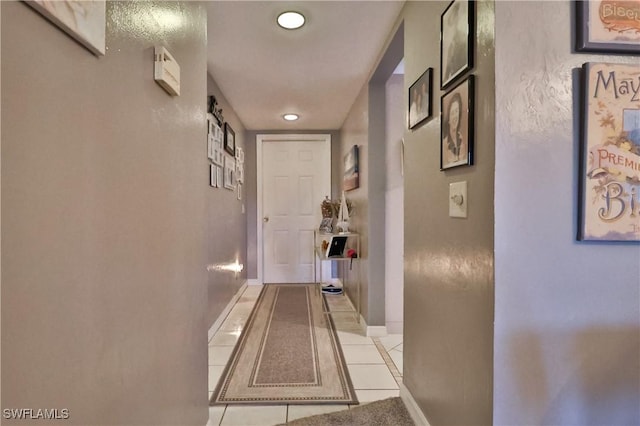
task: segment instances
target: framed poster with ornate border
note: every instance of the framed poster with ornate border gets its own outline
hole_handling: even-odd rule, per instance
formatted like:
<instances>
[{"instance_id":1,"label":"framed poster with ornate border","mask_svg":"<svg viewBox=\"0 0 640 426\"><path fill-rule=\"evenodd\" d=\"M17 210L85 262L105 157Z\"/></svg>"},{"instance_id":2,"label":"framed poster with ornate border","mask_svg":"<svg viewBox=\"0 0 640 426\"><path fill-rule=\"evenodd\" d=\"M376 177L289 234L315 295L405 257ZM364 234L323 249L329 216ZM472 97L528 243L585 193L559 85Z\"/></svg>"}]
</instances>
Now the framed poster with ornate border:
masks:
<instances>
[{"instance_id":1,"label":"framed poster with ornate border","mask_svg":"<svg viewBox=\"0 0 640 426\"><path fill-rule=\"evenodd\" d=\"M581 143L582 154L580 175L581 195L578 240L617 241L640 241L640 70L637 65L626 64L586 63L583 66L583 93Z\"/></svg>"},{"instance_id":2,"label":"framed poster with ornate border","mask_svg":"<svg viewBox=\"0 0 640 426\"><path fill-rule=\"evenodd\" d=\"M584 1L580 0L575 2L576 10L576 50L584 52L634 54L640 54L640 0L598 0Z\"/></svg>"},{"instance_id":3,"label":"framed poster with ornate border","mask_svg":"<svg viewBox=\"0 0 640 426\"><path fill-rule=\"evenodd\" d=\"M355 189L359 187L359 148L357 145L353 145L351 149L347 153L344 157L344 165L343 188L344 191L349 191Z\"/></svg>"}]
</instances>

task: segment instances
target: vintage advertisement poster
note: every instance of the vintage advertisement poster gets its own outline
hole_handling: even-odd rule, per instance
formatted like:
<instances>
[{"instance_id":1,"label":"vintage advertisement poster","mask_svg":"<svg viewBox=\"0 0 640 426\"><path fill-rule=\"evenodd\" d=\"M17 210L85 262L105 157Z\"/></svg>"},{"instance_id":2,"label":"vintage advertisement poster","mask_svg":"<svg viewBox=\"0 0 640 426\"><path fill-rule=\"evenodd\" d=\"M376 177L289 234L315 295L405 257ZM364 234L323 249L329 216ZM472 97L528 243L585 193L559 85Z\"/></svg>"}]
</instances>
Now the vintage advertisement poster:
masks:
<instances>
[{"instance_id":1,"label":"vintage advertisement poster","mask_svg":"<svg viewBox=\"0 0 640 426\"><path fill-rule=\"evenodd\" d=\"M583 65L584 81L584 94L582 139L583 159L581 178L582 190L581 222L579 236L583 240L624 241L640 241L640 65L631 65L596 63L587 63Z\"/></svg>"},{"instance_id":2,"label":"vintage advertisement poster","mask_svg":"<svg viewBox=\"0 0 640 426\"><path fill-rule=\"evenodd\" d=\"M590 42L612 42L636 45L640 42L640 0L603 0L601 1L589 1L589 22Z\"/></svg>"}]
</instances>

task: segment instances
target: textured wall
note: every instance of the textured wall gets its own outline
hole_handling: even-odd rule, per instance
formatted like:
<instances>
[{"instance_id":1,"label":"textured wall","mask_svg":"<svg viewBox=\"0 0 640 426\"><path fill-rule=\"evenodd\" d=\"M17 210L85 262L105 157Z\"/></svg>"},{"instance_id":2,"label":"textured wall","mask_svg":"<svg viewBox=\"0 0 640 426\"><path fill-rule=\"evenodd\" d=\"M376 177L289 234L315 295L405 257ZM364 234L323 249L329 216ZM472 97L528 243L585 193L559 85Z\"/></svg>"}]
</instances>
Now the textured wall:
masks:
<instances>
[{"instance_id":1,"label":"textured wall","mask_svg":"<svg viewBox=\"0 0 640 426\"><path fill-rule=\"evenodd\" d=\"M496 118L496 276L494 420L496 424L602 424L615 425L640 424L640 246L636 244L577 242L579 138L579 78L574 70L586 62L614 62L640 65L639 57L572 53L572 2L496 2ZM522 16L536 25L522 25Z\"/></svg>"},{"instance_id":2,"label":"textured wall","mask_svg":"<svg viewBox=\"0 0 640 426\"><path fill-rule=\"evenodd\" d=\"M355 209L355 215L350 218L350 229L360 234L360 250L358 263L360 284L360 299L361 313L369 325L374 325L369 322L369 306L368 301L370 292L369 285L369 231L369 205L368 194L370 170L369 165L368 111L368 88L365 84L354 103L341 129L341 144L339 166L340 181L339 186L341 191L344 172L343 158L354 144L359 146L359 161L360 167L359 188L346 192L346 196L352 201ZM357 295L356 296L355 280L358 276L349 274L349 276L343 277L349 296L355 304Z\"/></svg>"},{"instance_id":3,"label":"textured wall","mask_svg":"<svg viewBox=\"0 0 640 426\"><path fill-rule=\"evenodd\" d=\"M207 215L208 229L207 236L209 244L208 257L210 264L227 264L237 262L244 265L244 270L238 274L230 271L210 269L208 273L208 304L207 325L212 325L218 318L229 302L246 280L248 264L247 255L247 230L246 221L247 185L243 183L241 191L242 200L237 199L238 189L232 191L225 188L208 188L207 193ZM246 148L245 137L245 131L243 125L211 76L208 76L207 83L208 95L214 95L223 111L224 118L231 126L235 133L236 147ZM245 180L247 180L247 167L245 163Z\"/></svg>"},{"instance_id":4,"label":"textured wall","mask_svg":"<svg viewBox=\"0 0 640 426\"><path fill-rule=\"evenodd\" d=\"M403 312L404 252L404 180L401 167L402 139L406 125L406 99L404 87L404 75L394 73L386 83L386 133L385 131L386 154L385 237L385 324L389 333L402 333Z\"/></svg>"},{"instance_id":5,"label":"textured wall","mask_svg":"<svg viewBox=\"0 0 640 426\"><path fill-rule=\"evenodd\" d=\"M98 59L23 2L2 2L2 408L69 408L71 418L63 424L106 424L203 425L207 419L207 373L206 272L208 241L205 231L208 171L205 153L206 63L206 14L201 4L186 2L107 2L107 55ZM153 45L164 44L182 66L182 96L171 98L153 80Z\"/></svg>"},{"instance_id":6,"label":"textured wall","mask_svg":"<svg viewBox=\"0 0 640 426\"><path fill-rule=\"evenodd\" d=\"M405 132L405 204L404 383L432 425L455 424L492 424L492 411L494 271L493 267L494 131L494 63L493 2L477 2L477 20L476 65L472 73L476 75L475 165L453 169L443 172L439 170L440 119L439 56L440 16L449 2L408 2L403 11L405 34L405 84L406 90L429 66L434 68L433 106L435 117L417 130ZM468 219L457 219L448 217L449 182L468 181Z\"/></svg>"}]
</instances>

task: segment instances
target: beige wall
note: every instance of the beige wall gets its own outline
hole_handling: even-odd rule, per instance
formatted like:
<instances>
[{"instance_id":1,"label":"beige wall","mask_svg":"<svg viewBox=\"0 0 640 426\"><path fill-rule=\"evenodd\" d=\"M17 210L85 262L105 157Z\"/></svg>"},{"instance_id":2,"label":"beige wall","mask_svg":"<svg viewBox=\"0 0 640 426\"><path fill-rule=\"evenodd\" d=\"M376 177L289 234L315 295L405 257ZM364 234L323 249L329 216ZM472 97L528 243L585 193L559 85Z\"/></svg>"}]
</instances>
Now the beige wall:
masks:
<instances>
[{"instance_id":1,"label":"beige wall","mask_svg":"<svg viewBox=\"0 0 640 426\"><path fill-rule=\"evenodd\" d=\"M495 230L496 248L495 376L494 417L496 424L551 424L608 425L640 424L640 244L632 243L577 242L580 133L580 68L584 62L605 62L635 64L640 72L640 57L572 53L572 30L573 2L500 2L496 3L496 140L496 223ZM522 16L536 25L522 25Z\"/></svg>"},{"instance_id":2,"label":"beige wall","mask_svg":"<svg viewBox=\"0 0 640 426\"><path fill-rule=\"evenodd\" d=\"M244 265L244 270L238 274L233 272L210 268L208 274L208 308L207 321L208 325L213 324L242 285L246 281L248 265L247 254L247 228L246 218L247 186L246 182L234 191L223 188L210 188L207 192L207 220L208 224L207 233L209 251L208 256L213 265L227 264L237 262ZM212 77L208 76L207 82L208 90L208 95L214 95L223 111L225 121L229 123L235 134L236 146L246 149L245 134L244 126L235 113ZM239 188L241 188L241 201L237 197ZM245 164L245 176L247 174Z\"/></svg>"},{"instance_id":3,"label":"beige wall","mask_svg":"<svg viewBox=\"0 0 640 426\"><path fill-rule=\"evenodd\" d=\"M494 121L494 3L482 1L477 3L477 21L476 63L471 73L476 76L475 125L475 145L474 166L439 171L440 145L440 98L443 93L439 88L440 74L439 47L440 17L449 2L408 2L403 10L405 30L405 85L407 89L429 66L434 68L433 108L435 117L417 130L405 132L405 282L404 383L432 425L451 424L492 424L492 412L494 273L493 241ZM468 188L468 218L462 219L448 217L449 183L467 180Z\"/></svg>"},{"instance_id":4,"label":"beige wall","mask_svg":"<svg viewBox=\"0 0 640 426\"><path fill-rule=\"evenodd\" d=\"M343 158L354 145L359 146L359 159L360 169L359 188L346 192L347 198L351 200L355 209L355 215L350 218L350 229L360 234L360 252L357 264L359 276L354 271L343 278L348 294L352 301L356 302L356 279L360 279L360 299L361 313L366 322L370 325L369 315L370 307L368 302L369 296L369 202L368 198L369 190L369 148L368 125L368 86L364 85L353 105L341 129L341 144L339 164L340 188L340 195L342 186L342 177L344 173Z\"/></svg>"},{"instance_id":5,"label":"beige wall","mask_svg":"<svg viewBox=\"0 0 640 426\"><path fill-rule=\"evenodd\" d=\"M68 408L71 418L63 424L201 424L207 421L207 276L208 250L207 220L208 168L205 154L206 62L206 13L203 6L189 2L108 2L107 55L98 59L24 3L2 1L2 408ZM171 98L153 80L153 45L164 44L182 66L182 96ZM182 17L180 31L141 19L164 12Z\"/></svg>"},{"instance_id":6,"label":"beige wall","mask_svg":"<svg viewBox=\"0 0 640 426\"><path fill-rule=\"evenodd\" d=\"M439 88L440 16L450 2L406 2L396 28L404 26L405 94L409 86L429 67L434 68L433 104L434 118L413 131L405 130L404 233L404 383L431 424L488 424L492 423L494 275L493 263L494 135L494 17L493 2L478 2L478 28L476 64L472 72L476 77L475 165L441 172L439 168L440 144L440 98L443 93ZM384 63L396 40L393 33L368 86L364 86L342 128L342 153L355 143L360 146L362 170L361 187L347 194L356 201L357 215L354 221L359 232L363 233L363 316L369 325L384 325L385 283L374 270L384 263L385 238L375 234L378 227L372 222L384 217L384 207L380 213L378 194L386 185L384 170L385 149L376 145L382 131L372 119L385 109L377 103L384 102L384 83L396 64ZM448 216L449 182L468 181L469 215L467 219L455 219ZM382 167L377 167L378 160L382 160Z\"/></svg>"}]
</instances>

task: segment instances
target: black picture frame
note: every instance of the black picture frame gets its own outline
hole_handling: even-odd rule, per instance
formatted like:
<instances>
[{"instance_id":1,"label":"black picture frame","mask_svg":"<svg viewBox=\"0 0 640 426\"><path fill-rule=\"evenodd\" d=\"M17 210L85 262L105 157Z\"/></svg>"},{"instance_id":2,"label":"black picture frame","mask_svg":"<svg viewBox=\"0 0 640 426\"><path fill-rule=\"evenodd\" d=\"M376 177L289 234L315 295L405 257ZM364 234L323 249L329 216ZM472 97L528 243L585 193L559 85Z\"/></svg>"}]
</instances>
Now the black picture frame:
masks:
<instances>
[{"instance_id":1,"label":"black picture frame","mask_svg":"<svg viewBox=\"0 0 640 426\"><path fill-rule=\"evenodd\" d=\"M440 171L456 167L472 165L474 158L474 112L475 90L475 75L470 75L441 97L441 131L440 154ZM454 107L457 102L458 108L457 124L453 119L455 111ZM452 123L455 123L456 131L452 130Z\"/></svg>"},{"instance_id":2,"label":"black picture frame","mask_svg":"<svg viewBox=\"0 0 640 426\"><path fill-rule=\"evenodd\" d=\"M613 9L614 5L610 2L604 3L598 0L585 1L577 0L575 4L576 17L575 21L576 33L576 44L575 48L577 52L598 53L635 54L640 54L640 32L638 27L629 26L625 16L618 15ZM640 2L636 2L636 8L630 11L640 16ZM625 10L632 6L633 2L628 2L624 5Z\"/></svg>"},{"instance_id":3,"label":"black picture frame","mask_svg":"<svg viewBox=\"0 0 640 426\"><path fill-rule=\"evenodd\" d=\"M230 126L228 122L225 122L224 141L224 147L225 151L229 153L230 155L235 156L235 133L231 126Z\"/></svg>"},{"instance_id":4,"label":"black picture frame","mask_svg":"<svg viewBox=\"0 0 640 426\"><path fill-rule=\"evenodd\" d=\"M359 175L360 170L359 161L359 148L357 145L353 145L351 149L348 151L343 160L344 164L343 187L343 191L348 191L359 188L359 182L360 184Z\"/></svg>"},{"instance_id":5,"label":"black picture frame","mask_svg":"<svg viewBox=\"0 0 640 426\"><path fill-rule=\"evenodd\" d=\"M408 120L408 128L413 129L431 117L432 117L432 92L433 68L429 68L410 86L408 96L409 102L408 109L409 113L407 114Z\"/></svg>"},{"instance_id":6,"label":"black picture frame","mask_svg":"<svg viewBox=\"0 0 640 426\"><path fill-rule=\"evenodd\" d=\"M440 85L442 90L450 86L468 71L473 68L475 39L475 0L454 0L447 7L441 16L440 70Z\"/></svg>"}]
</instances>

